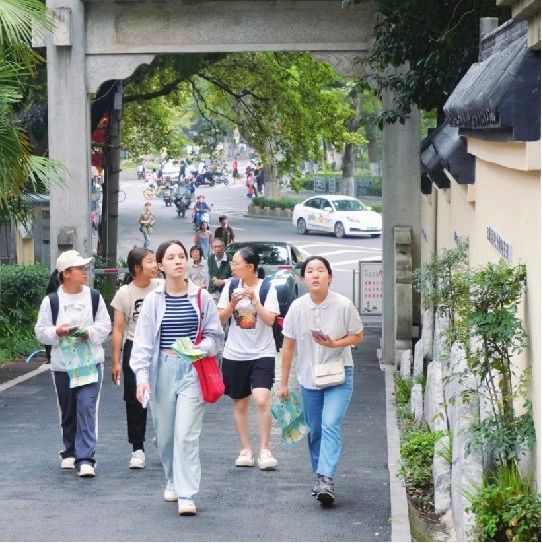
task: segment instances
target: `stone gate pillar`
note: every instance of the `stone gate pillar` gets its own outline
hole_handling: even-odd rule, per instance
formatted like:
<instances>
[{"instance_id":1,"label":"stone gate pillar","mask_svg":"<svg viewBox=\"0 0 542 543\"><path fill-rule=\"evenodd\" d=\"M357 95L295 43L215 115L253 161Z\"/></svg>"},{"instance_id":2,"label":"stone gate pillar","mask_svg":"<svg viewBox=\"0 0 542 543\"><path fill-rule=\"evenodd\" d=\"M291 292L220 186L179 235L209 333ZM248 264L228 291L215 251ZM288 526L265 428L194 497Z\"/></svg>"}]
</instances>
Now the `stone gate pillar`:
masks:
<instances>
[{"instance_id":1,"label":"stone gate pillar","mask_svg":"<svg viewBox=\"0 0 542 543\"><path fill-rule=\"evenodd\" d=\"M50 244L51 266L54 267L58 253L71 248L78 250L84 255L90 255L92 251L90 215L90 109L86 83L84 5L82 0L47 0L47 5L54 13L57 25L47 44L48 124L49 156L63 163L67 169L66 185L50 187Z\"/></svg>"},{"instance_id":2,"label":"stone gate pillar","mask_svg":"<svg viewBox=\"0 0 542 543\"><path fill-rule=\"evenodd\" d=\"M383 310L382 363L395 364L396 334L396 297L394 265L394 226L409 226L411 233L411 243L412 269L417 268L420 262L421 208L420 173L419 159L420 149L420 111L413 106L410 116L403 125L399 122L385 125L383 133L383 176L382 180L383 194L383 269L384 273L383 286ZM412 313L414 322L419 324L419 298L414 292ZM387 91L384 95L384 108L392 107L393 95Z\"/></svg>"}]
</instances>

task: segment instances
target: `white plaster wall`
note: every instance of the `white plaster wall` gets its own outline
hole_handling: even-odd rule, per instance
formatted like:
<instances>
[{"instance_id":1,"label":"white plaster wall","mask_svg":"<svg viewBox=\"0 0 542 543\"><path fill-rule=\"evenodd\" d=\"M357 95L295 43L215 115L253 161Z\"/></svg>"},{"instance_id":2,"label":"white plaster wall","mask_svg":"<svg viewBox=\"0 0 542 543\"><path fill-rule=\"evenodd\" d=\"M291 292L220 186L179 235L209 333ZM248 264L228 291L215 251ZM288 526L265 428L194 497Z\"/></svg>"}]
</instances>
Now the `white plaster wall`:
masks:
<instances>
[{"instance_id":1,"label":"white plaster wall","mask_svg":"<svg viewBox=\"0 0 542 543\"><path fill-rule=\"evenodd\" d=\"M469 140L469 152L477 156L475 191L452 180L450 190L434 189L432 197L437 199L437 251L455 246L454 231L460 236L468 236L470 240L470 263L472 267L482 266L489 262L496 262L502 257L487 239L486 227L491 225L507 242L512 244L512 265L523 263L527 268L527 295L520 311L525 321L530 339L528 351L517 359L518 367L523 368L530 362L532 366L532 389L533 409L538 441L542 438L540 431L541 390L540 367L541 350L540 345L541 323L541 215L540 156L534 144L514 143L509 144ZM422 203L422 223L427 234L428 240L432 240L431 227L431 206L425 196ZM423 240L423 262L430 256L430 241ZM536 480L540 490L540 466L536 465ZM517 169L505 167L507 163ZM474 197L475 202L467 201Z\"/></svg>"},{"instance_id":2,"label":"white plaster wall","mask_svg":"<svg viewBox=\"0 0 542 543\"><path fill-rule=\"evenodd\" d=\"M421 225L422 229L421 242L421 263L428 262L434 254L435 246L435 225L437 202L437 189L433 186L432 193L429 195L422 195L421 208Z\"/></svg>"},{"instance_id":3,"label":"white plaster wall","mask_svg":"<svg viewBox=\"0 0 542 543\"><path fill-rule=\"evenodd\" d=\"M541 246L540 171L519 171L509 169L478 159L476 164L477 172L476 220L471 238L470 260L472 265L483 264L488 261L498 261L500 255L489 243L486 238L486 226L490 225L507 241L512 244L512 265L525 264L527 268L527 293L524 304L520 309L526 324L530 340L529 349L518 360L519 367L523 369L530 361L532 368L532 384L533 413L537 432L537 442L542 438L540 431L541 388L540 377L541 287L540 250ZM540 490L540 466L536 465L537 484Z\"/></svg>"}]
</instances>

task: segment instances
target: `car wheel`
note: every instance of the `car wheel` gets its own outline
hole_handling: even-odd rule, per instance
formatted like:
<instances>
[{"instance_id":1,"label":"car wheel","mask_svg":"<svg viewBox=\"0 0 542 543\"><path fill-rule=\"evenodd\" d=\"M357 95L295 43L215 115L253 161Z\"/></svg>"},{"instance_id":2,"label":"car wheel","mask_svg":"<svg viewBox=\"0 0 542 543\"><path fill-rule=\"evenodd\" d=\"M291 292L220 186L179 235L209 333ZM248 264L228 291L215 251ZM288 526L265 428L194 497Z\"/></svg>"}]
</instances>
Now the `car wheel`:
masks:
<instances>
[{"instance_id":1,"label":"car wheel","mask_svg":"<svg viewBox=\"0 0 542 543\"><path fill-rule=\"evenodd\" d=\"M306 227L306 223L304 219L303 218L299 218L297 222L297 230L299 234L303 235L308 233L308 231Z\"/></svg>"},{"instance_id":2,"label":"car wheel","mask_svg":"<svg viewBox=\"0 0 542 543\"><path fill-rule=\"evenodd\" d=\"M334 233L337 238L343 238L345 235L345 230L343 225L341 222L337 222L334 227Z\"/></svg>"},{"instance_id":3,"label":"car wheel","mask_svg":"<svg viewBox=\"0 0 542 543\"><path fill-rule=\"evenodd\" d=\"M381 236L381 234L371 234L371 238L380 238Z\"/></svg>"}]
</instances>

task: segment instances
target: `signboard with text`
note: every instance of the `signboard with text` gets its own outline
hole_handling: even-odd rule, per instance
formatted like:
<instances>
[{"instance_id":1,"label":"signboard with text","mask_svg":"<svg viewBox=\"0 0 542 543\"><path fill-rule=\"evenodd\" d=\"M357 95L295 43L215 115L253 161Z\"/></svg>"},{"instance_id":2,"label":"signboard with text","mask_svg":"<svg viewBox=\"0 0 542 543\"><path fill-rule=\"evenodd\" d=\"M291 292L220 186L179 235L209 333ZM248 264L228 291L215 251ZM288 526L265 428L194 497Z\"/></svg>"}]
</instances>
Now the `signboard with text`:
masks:
<instances>
[{"instance_id":1,"label":"signboard with text","mask_svg":"<svg viewBox=\"0 0 542 543\"><path fill-rule=\"evenodd\" d=\"M382 315L383 291L383 279L382 262L360 262L360 300L361 304L359 309L362 315Z\"/></svg>"}]
</instances>

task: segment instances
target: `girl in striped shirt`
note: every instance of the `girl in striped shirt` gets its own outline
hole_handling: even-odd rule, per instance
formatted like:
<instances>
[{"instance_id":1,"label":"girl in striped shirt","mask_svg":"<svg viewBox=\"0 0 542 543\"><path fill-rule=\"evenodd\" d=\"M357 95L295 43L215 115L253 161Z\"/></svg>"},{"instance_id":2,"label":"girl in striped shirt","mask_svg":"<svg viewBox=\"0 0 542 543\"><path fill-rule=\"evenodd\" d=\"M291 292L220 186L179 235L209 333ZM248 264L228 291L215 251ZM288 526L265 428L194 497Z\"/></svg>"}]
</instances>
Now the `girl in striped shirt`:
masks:
<instances>
[{"instance_id":1,"label":"girl in striped shirt","mask_svg":"<svg viewBox=\"0 0 542 543\"><path fill-rule=\"evenodd\" d=\"M167 481L164 493L165 501L178 501L178 514L183 515L196 515L196 508L193 498L199 489L201 470L199 455L199 441L205 408L196 371L191 364L177 357L171 346L177 338L188 337L194 342L200 326L204 335L199 347L209 355L216 355L223 342L224 335L215 304L207 290L201 290L201 313L198 307L197 298L199 287L186 278L188 267L187 251L181 242L175 240L162 243L155 252L159 269L165 277L165 285L154 290L144 300L136 327L130 365L136 375L138 400L143 403L147 394L150 398L152 417L158 440L158 446Z\"/></svg>"}]
</instances>

